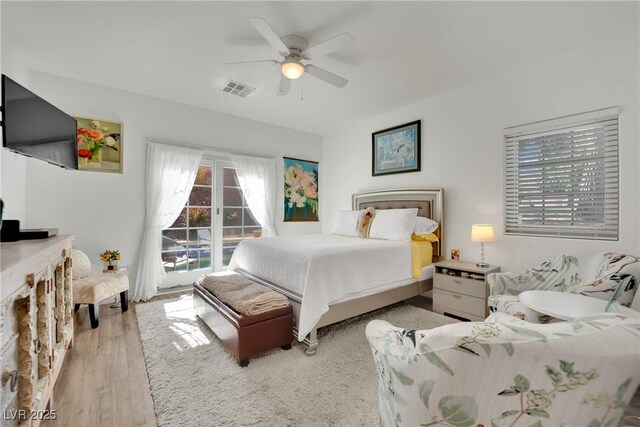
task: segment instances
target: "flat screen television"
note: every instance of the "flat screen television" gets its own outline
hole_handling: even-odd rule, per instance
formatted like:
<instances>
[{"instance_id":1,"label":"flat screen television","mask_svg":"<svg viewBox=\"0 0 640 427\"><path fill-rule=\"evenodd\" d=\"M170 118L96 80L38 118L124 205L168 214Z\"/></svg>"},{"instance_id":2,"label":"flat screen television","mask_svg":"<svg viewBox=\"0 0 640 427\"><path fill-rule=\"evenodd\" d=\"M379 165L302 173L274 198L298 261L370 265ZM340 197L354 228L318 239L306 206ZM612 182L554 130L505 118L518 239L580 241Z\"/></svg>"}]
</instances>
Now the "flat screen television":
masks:
<instances>
[{"instance_id":1,"label":"flat screen television","mask_svg":"<svg viewBox=\"0 0 640 427\"><path fill-rule=\"evenodd\" d=\"M6 76L2 74L2 126L3 146L12 151L31 157L43 160L68 169L78 169L76 129L77 124L75 119Z\"/></svg>"}]
</instances>

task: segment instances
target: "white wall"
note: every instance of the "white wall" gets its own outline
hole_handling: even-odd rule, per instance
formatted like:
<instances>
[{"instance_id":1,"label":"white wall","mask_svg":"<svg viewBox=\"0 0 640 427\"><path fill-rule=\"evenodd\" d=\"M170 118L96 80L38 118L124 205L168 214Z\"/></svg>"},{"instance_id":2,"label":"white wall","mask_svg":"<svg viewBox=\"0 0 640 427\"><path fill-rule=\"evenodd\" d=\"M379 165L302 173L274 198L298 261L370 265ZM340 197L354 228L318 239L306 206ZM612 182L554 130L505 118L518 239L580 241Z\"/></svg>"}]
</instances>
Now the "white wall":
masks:
<instances>
[{"instance_id":1,"label":"white wall","mask_svg":"<svg viewBox=\"0 0 640 427\"><path fill-rule=\"evenodd\" d=\"M476 260L480 257L480 245L469 242L472 223L492 223L497 234L495 243L485 245L487 261L501 266L506 270L518 270L528 267L552 254L563 253L578 253L608 249L640 254L638 185L640 181L638 162L639 156L639 65L638 40L631 40L625 44L594 46L547 59L518 70L484 81L360 122L325 137L323 159L324 179L323 230L330 231L338 209L350 209L351 192L406 187L441 187L445 189L445 254L452 247L461 247L463 259ZM623 109L620 118L620 241L614 242L534 237L503 236L503 128L511 126L619 105ZM422 119L422 172L375 177L371 177L371 132L418 119Z\"/></svg>"},{"instance_id":2,"label":"white wall","mask_svg":"<svg viewBox=\"0 0 640 427\"><path fill-rule=\"evenodd\" d=\"M145 138L209 146L220 150L278 159L278 190L283 188L282 155L320 161L322 154L322 138L318 136L172 102L38 72L30 72L30 89L70 114L123 121L124 174L64 170L40 161L27 158L27 226L32 227L58 227L61 233L72 233L76 235L75 245L88 253L95 262L99 252L108 248L120 248L124 265L136 266L137 252L143 229L145 202L144 191L146 152ZM278 191L277 229L280 234L298 234L321 232L321 223L283 223L283 193Z\"/></svg>"}]
</instances>

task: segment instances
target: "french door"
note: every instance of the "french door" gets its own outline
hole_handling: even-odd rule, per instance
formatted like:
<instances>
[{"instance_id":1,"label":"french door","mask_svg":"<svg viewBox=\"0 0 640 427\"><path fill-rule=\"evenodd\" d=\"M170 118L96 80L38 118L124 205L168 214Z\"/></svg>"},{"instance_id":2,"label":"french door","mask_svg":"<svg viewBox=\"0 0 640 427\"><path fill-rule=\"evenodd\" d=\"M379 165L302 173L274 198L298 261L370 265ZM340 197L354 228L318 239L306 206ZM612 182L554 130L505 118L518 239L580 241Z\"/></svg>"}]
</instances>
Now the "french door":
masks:
<instances>
[{"instance_id":1,"label":"french door","mask_svg":"<svg viewBox=\"0 0 640 427\"><path fill-rule=\"evenodd\" d=\"M162 231L162 258L167 277L159 288L164 289L192 283L205 273L226 270L233 252L242 239L260 237L262 229L251 213L242 192L232 163L224 160L203 160L198 172L189 199L179 217L169 228Z\"/></svg>"}]
</instances>

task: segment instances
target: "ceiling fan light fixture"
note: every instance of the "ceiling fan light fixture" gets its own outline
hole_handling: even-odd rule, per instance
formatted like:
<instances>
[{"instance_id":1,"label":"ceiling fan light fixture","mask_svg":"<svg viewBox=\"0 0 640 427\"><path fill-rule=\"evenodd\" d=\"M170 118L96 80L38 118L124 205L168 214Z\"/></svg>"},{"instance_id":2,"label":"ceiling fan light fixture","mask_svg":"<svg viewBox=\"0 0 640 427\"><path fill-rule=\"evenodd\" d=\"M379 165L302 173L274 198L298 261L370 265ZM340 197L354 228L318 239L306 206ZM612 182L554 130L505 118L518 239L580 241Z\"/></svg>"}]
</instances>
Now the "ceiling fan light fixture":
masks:
<instances>
[{"instance_id":1,"label":"ceiling fan light fixture","mask_svg":"<svg viewBox=\"0 0 640 427\"><path fill-rule=\"evenodd\" d=\"M297 79L301 77L305 70L305 65L294 59L284 61L281 65L281 71L284 76L289 79L293 80Z\"/></svg>"}]
</instances>

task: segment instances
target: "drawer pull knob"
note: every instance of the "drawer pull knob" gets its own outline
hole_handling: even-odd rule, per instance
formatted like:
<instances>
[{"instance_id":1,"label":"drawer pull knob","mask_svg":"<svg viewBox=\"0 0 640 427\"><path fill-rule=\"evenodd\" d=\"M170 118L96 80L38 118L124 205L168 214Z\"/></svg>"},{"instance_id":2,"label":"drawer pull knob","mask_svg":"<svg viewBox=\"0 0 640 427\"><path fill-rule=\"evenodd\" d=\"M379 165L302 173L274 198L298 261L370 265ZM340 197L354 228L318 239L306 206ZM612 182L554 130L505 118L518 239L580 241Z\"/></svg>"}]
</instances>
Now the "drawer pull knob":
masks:
<instances>
[{"instance_id":1,"label":"drawer pull knob","mask_svg":"<svg viewBox=\"0 0 640 427\"><path fill-rule=\"evenodd\" d=\"M34 346L35 354L39 354L42 348L42 343L40 339L38 338L34 340Z\"/></svg>"},{"instance_id":2,"label":"drawer pull knob","mask_svg":"<svg viewBox=\"0 0 640 427\"><path fill-rule=\"evenodd\" d=\"M461 296L457 294L453 294L454 297L460 299L461 297Z\"/></svg>"},{"instance_id":3,"label":"drawer pull knob","mask_svg":"<svg viewBox=\"0 0 640 427\"><path fill-rule=\"evenodd\" d=\"M10 371L7 369L3 372L2 377L2 385L4 386L8 381L10 384L10 391L14 393L17 389L18 379L18 371L16 370Z\"/></svg>"}]
</instances>

